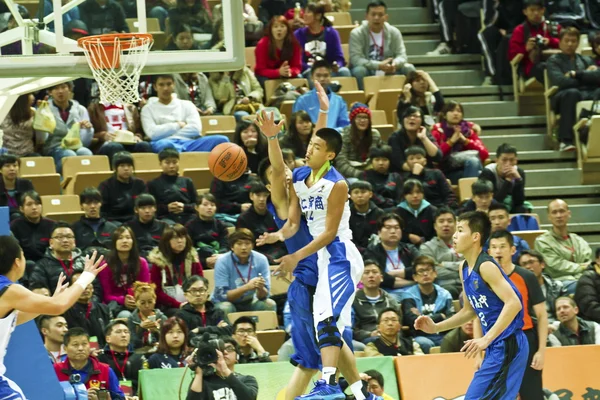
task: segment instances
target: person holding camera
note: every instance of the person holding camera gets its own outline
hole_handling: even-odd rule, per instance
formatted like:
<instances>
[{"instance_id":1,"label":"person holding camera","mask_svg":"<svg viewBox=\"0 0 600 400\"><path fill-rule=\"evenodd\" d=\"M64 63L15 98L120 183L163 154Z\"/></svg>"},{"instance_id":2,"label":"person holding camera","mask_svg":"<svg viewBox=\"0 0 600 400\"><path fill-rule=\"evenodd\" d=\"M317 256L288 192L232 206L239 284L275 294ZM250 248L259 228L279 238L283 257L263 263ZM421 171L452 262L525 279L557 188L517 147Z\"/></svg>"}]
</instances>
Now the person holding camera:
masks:
<instances>
[{"instance_id":1,"label":"person holding camera","mask_svg":"<svg viewBox=\"0 0 600 400\"><path fill-rule=\"evenodd\" d=\"M561 28L558 24L549 22L544 19L545 5L543 0L525 0L523 4L523 13L526 17L526 21L515 27L509 41L508 56L510 61L520 53L524 56L520 65L520 73L528 79L533 77L539 82L543 84L544 80L544 70L546 67L546 63L542 61L542 54L544 50L551 49L558 49L559 45L559 41L558 37Z\"/></svg>"},{"instance_id":2,"label":"person holding camera","mask_svg":"<svg viewBox=\"0 0 600 400\"><path fill-rule=\"evenodd\" d=\"M239 374L234 372L235 365L238 360L238 347L236 341L230 337L223 337L222 340L218 340L222 346L222 351L213 347L212 351L206 348L212 344L204 344L199 347L197 358L191 367L195 372L195 376L189 389L186 400L256 400L258 392L258 381L252 376ZM205 365L200 361L206 361L206 358L214 358L216 352L216 362Z\"/></svg>"}]
</instances>

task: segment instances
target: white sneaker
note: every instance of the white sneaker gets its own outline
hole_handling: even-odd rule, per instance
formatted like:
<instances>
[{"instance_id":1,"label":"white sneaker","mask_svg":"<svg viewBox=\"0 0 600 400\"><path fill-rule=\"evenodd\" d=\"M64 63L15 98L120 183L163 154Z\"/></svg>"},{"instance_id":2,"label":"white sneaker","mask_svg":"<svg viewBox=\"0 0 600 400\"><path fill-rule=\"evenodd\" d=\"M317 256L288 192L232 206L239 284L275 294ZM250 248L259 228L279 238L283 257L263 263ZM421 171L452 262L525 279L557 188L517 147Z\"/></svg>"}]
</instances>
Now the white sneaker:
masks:
<instances>
[{"instance_id":1,"label":"white sneaker","mask_svg":"<svg viewBox=\"0 0 600 400\"><path fill-rule=\"evenodd\" d=\"M427 56L437 56L441 55L452 54L452 51L448 44L444 42L441 42L437 47L435 50L426 53Z\"/></svg>"},{"instance_id":2,"label":"white sneaker","mask_svg":"<svg viewBox=\"0 0 600 400\"><path fill-rule=\"evenodd\" d=\"M562 142L561 142L559 146L559 150L562 151L568 152L571 151L575 151L576 149L576 148L573 144L569 144Z\"/></svg>"}]
</instances>

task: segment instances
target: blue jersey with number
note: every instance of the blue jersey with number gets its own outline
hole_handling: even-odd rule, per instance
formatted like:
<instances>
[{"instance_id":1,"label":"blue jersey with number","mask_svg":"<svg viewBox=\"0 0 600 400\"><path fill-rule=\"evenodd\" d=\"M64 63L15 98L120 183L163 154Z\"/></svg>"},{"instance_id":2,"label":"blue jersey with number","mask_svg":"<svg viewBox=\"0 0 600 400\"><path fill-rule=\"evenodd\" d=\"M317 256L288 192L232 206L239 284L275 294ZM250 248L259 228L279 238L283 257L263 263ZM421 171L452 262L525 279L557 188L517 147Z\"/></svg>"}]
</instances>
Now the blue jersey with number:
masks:
<instances>
[{"instance_id":1,"label":"blue jersey with number","mask_svg":"<svg viewBox=\"0 0 600 400\"><path fill-rule=\"evenodd\" d=\"M465 293L470 303L480 320L484 336L489 331L496 322L504 306L504 302L491 289L480 275L480 267L482 263L488 261L493 263L500 271L520 300L521 304L523 304L521 296L519 292L494 259L490 256L482 252L478 257L474 267L469 275L469 267L465 259L463 269L463 280ZM504 339L523 327L523 311L522 309L508 326L492 343Z\"/></svg>"},{"instance_id":2,"label":"blue jersey with number","mask_svg":"<svg viewBox=\"0 0 600 400\"><path fill-rule=\"evenodd\" d=\"M317 254L314 253L299 262L293 273L293 275L303 283L312 286L316 286L318 279ZM301 216L300 221L300 226L297 233L292 237L284 241L289 254L294 253L309 244L313 239L310 233L304 217ZM279 218L273 204L269 200L267 207L273 217L278 228L281 229L286 221Z\"/></svg>"}]
</instances>

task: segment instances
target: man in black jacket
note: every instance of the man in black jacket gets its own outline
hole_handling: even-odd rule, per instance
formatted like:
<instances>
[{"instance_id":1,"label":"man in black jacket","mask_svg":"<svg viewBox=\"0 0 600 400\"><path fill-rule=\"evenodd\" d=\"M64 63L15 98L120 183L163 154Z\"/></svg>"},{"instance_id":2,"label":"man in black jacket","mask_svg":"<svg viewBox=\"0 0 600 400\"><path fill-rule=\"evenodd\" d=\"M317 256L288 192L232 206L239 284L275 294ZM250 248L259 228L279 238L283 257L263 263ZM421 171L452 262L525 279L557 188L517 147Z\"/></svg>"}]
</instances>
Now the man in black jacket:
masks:
<instances>
[{"instance_id":1,"label":"man in black jacket","mask_svg":"<svg viewBox=\"0 0 600 400\"><path fill-rule=\"evenodd\" d=\"M561 151L574 151L573 127L577 120L576 105L579 101L592 100L595 92L600 84L600 71L591 57L581 55L576 53L580 40L580 32L575 28L570 27L561 29L559 46L561 53L552 55L547 61L547 70L550 86L558 86L558 92L552 96L552 106L555 112L560 115L558 135Z\"/></svg>"},{"instance_id":2,"label":"man in black jacket","mask_svg":"<svg viewBox=\"0 0 600 400\"><path fill-rule=\"evenodd\" d=\"M176 149L169 148L162 150L159 154L159 159L161 168L163 172L159 177L148 182L148 191L156 200L158 208L158 218L163 219L167 219L184 225L192 219L196 213L195 208L197 201L197 192L191 179L186 177L179 176L179 154Z\"/></svg>"},{"instance_id":3,"label":"man in black jacket","mask_svg":"<svg viewBox=\"0 0 600 400\"><path fill-rule=\"evenodd\" d=\"M216 219L215 215L217 208L217 199L210 193L205 193L198 196L198 204L196 208L198 213L198 217L191 220L186 227L197 251L202 265L209 269L213 269L217 261L218 255L228 251L228 229L222 221Z\"/></svg>"},{"instance_id":4,"label":"man in black jacket","mask_svg":"<svg viewBox=\"0 0 600 400\"><path fill-rule=\"evenodd\" d=\"M588 268L579 279L577 285L574 298L580 309L582 316L588 320L600 323L600 248L597 248L595 252L595 260L590 264Z\"/></svg>"},{"instance_id":5,"label":"man in black jacket","mask_svg":"<svg viewBox=\"0 0 600 400\"><path fill-rule=\"evenodd\" d=\"M138 246L140 252L140 256L145 257L153 248L157 247L167 223L156 219L155 216L157 208L155 198L149 194L141 194L136 200L134 210L136 214L135 218L126 224L133 230Z\"/></svg>"},{"instance_id":6,"label":"man in black jacket","mask_svg":"<svg viewBox=\"0 0 600 400\"><path fill-rule=\"evenodd\" d=\"M101 217L102 197L101 193L95 188L90 187L83 190L80 195L80 204L84 214L79 221L73 223L72 228L75 235L76 242L85 254L91 254L91 252L96 251L100 254L107 254L111 244L111 236L117 226Z\"/></svg>"},{"instance_id":7,"label":"man in black jacket","mask_svg":"<svg viewBox=\"0 0 600 400\"><path fill-rule=\"evenodd\" d=\"M354 242L360 251L364 251L368 246L370 237L377 232L377 222L380 216L384 214L384 211L375 205L371 199L373 195L372 185L366 181L356 181L350 185L349 190L351 201L350 209L351 213L349 222Z\"/></svg>"},{"instance_id":8,"label":"man in black jacket","mask_svg":"<svg viewBox=\"0 0 600 400\"><path fill-rule=\"evenodd\" d=\"M107 324L104 332L106 343L102 353L98 355L98 361L108 364L115 373L120 383L121 388L132 388L129 390L123 390L126 395L136 395L138 386L138 377L140 369L148 369L147 359L144 354L134 353L130 347L131 334L126 321L120 320L115 320Z\"/></svg>"},{"instance_id":9,"label":"man in black jacket","mask_svg":"<svg viewBox=\"0 0 600 400\"><path fill-rule=\"evenodd\" d=\"M244 173L239 179L229 182L225 182L215 178L212 182L210 191L218 201L218 212L235 216L249 209L252 205L249 196L249 192L252 181L256 179L248 173Z\"/></svg>"},{"instance_id":10,"label":"man in black jacket","mask_svg":"<svg viewBox=\"0 0 600 400\"><path fill-rule=\"evenodd\" d=\"M90 35L95 35L111 33L125 33L130 31L126 23L124 11L120 4L113 0L88 0L79 5L81 19L88 26Z\"/></svg>"},{"instance_id":11,"label":"man in black jacket","mask_svg":"<svg viewBox=\"0 0 600 400\"><path fill-rule=\"evenodd\" d=\"M148 192L144 181L134 176L134 161L130 152L120 152L115 154L112 160L114 175L108 179L100 183L98 188L102 196L102 205L101 209L103 217L110 221L116 221L119 223L124 223L129 221L135 217L134 211L136 198L141 194Z\"/></svg>"},{"instance_id":12,"label":"man in black jacket","mask_svg":"<svg viewBox=\"0 0 600 400\"><path fill-rule=\"evenodd\" d=\"M380 208L385 210L395 208L402 198L401 192L402 190L402 176L397 172L390 172L390 168L392 155L392 148L388 145L381 145L371 148L369 156L372 168L363 172L361 179L370 183L373 189L373 202Z\"/></svg>"},{"instance_id":13,"label":"man in black jacket","mask_svg":"<svg viewBox=\"0 0 600 400\"><path fill-rule=\"evenodd\" d=\"M8 154L4 155L0 156L0 174L2 175L2 179L0 179L0 206L9 206L10 218L12 220L20 216L18 202L24 192L35 190L30 180L21 178L18 178L20 163L19 157Z\"/></svg>"}]
</instances>

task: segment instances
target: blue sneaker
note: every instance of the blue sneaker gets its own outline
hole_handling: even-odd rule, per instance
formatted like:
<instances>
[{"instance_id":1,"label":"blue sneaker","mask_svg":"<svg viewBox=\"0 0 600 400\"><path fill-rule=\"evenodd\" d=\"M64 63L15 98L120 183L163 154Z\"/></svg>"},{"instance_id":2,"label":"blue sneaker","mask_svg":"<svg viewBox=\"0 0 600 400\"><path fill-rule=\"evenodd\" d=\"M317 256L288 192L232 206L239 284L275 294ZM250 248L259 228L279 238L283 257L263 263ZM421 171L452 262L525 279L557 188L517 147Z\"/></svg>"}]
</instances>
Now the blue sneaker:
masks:
<instances>
[{"instance_id":1,"label":"blue sneaker","mask_svg":"<svg viewBox=\"0 0 600 400\"><path fill-rule=\"evenodd\" d=\"M366 400L383 400L383 397L379 396L374 395L376 394L370 393L369 397L366 398Z\"/></svg>"},{"instance_id":2,"label":"blue sneaker","mask_svg":"<svg viewBox=\"0 0 600 400\"><path fill-rule=\"evenodd\" d=\"M338 384L334 385L327 384L325 380L318 380L315 384L315 386L309 394L304 395L296 397L295 400L345 400L346 398L345 394L343 393Z\"/></svg>"}]
</instances>

